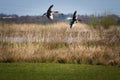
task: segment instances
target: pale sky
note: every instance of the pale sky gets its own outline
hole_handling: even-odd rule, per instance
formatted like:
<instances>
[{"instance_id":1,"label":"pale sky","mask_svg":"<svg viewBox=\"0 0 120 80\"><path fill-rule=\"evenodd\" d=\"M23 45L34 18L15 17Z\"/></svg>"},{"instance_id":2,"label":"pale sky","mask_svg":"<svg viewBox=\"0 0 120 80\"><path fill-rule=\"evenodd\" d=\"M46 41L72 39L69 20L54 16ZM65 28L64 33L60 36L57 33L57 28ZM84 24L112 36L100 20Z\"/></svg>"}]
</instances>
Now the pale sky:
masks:
<instances>
[{"instance_id":1,"label":"pale sky","mask_svg":"<svg viewBox=\"0 0 120 80\"><path fill-rule=\"evenodd\" d=\"M26 15L42 15L45 11L46 13L46 11L51 4L55 5L53 9L65 14L72 13L76 10L79 12L77 13L81 15L90 14L102 14L106 12L109 13L114 13L120 16L120 0L0 0L0 13L9 14Z\"/></svg>"}]
</instances>

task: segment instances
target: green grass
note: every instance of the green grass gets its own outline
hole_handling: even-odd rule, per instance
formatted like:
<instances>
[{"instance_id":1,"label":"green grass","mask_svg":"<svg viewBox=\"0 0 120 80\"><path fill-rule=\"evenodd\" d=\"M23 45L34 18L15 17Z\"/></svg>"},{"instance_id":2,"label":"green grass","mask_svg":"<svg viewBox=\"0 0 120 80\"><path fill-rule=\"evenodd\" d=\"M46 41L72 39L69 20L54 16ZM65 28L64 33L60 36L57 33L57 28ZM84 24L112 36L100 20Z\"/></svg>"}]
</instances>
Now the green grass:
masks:
<instances>
[{"instance_id":1,"label":"green grass","mask_svg":"<svg viewBox=\"0 0 120 80\"><path fill-rule=\"evenodd\" d=\"M65 64L49 63L0 63L0 80L120 80L120 67L116 66L109 66L93 65L76 64Z\"/></svg>"}]
</instances>

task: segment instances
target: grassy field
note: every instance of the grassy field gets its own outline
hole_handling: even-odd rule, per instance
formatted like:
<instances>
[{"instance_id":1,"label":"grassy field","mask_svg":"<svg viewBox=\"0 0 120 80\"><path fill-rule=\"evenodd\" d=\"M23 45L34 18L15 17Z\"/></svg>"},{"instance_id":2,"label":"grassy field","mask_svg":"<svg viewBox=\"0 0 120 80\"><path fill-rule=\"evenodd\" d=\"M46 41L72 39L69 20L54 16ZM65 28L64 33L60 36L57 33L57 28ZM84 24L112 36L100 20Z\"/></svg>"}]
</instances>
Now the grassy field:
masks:
<instances>
[{"instance_id":1,"label":"grassy field","mask_svg":"<svg viewBox=\"0 0 120 80\"><path fill-rule=\"evenodd\" d=\"M0 63L0 80L120 80L120 67L114 66L108 66L92 65L87 65L81 64L83 65L77 64L64 64L48 63Z\"/></svg>"},{"instance_id":2,"label":"grassy field","mask_svg":"<svg viewBox=\"0 0 120 80\"><path fill-rule=\"evenodd\" d=\"M68 63L73 63L84 64L111 65L120 65L120 27L118 26L112 26L107 29L103 29L105 28L101 26L98 26L94 28L91 26L84 24L82 24L78 23L74 28L70 29L68 23L61 22L61 23L48 24L44 25L40 24L0 24L0 62L45 62Z\"/></svg>"}]
</instances>

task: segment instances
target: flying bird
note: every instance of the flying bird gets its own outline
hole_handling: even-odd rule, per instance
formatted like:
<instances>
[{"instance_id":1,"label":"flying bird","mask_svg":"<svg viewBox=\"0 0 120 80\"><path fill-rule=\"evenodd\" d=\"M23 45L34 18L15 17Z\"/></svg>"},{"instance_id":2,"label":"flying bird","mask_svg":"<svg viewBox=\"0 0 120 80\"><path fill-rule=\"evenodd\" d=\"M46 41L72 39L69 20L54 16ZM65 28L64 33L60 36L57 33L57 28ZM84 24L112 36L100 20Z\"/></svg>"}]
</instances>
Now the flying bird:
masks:
<instances>
[{"instance_id":1,"label":"flying bird","mask_svg":"<svg viewBox=\"0 0 120 80\"><path fill-rule=\"evenodd\" d=\"M46 15L48 19L53 20L53 14L58 13L60 12L56 11L52 11L53 5L51 5L48 9L46 13L43 14L43 16Z\"/></svg>"},{"instance_id":2,"label":"flying bird","mask_svg":"<svg viewBox=\"0 0 120 80\"><path fill-rule=\"evenodd\" d=\"M73 15L72 20L70 23L70 28L74 27L75 23L77 23L77 22L82 20L78 19L77 15L77 11L75 11Z\"/></svg>"}]
</instances>

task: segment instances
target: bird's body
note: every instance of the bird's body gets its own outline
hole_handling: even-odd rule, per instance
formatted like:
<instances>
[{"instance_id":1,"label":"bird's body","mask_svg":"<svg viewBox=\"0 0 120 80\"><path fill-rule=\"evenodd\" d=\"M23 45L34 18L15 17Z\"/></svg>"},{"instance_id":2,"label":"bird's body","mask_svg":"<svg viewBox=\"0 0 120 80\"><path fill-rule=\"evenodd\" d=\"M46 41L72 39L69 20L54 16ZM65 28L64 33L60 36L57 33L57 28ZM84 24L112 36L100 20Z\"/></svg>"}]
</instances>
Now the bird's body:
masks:
<instances>
[{"instance_id":1,"label":"bird's body","mask_svg":"<svg viewBox=\"0 0 120 80\"><path fill-rule=\"evenodd\" d=\"M73 28L75 25L75 21L71 21L70 24L70 28Z\"/></svg>"},{"instance_id":2,"label":"bird's body","mask_svg":"<svg viewBox=\"0 0 120 80\"><path fill-rule=\"evenodd\" d=\"M76 24L79 20L79 22L82 20L78 19L77 15L77 11L75 11L73 15L72 21L70 23L70 28L72 28L75 26L75 22Z\"/></svg>"},{"instance_id":3,"label":"bird's body","mask_svg":"<svg viewBox=\"0 0 120 80\"><path fill-rule=\"evenodd\" d=\"M75 11L73 15L72 21L70 23L70 28L74 27L75 23L77 23L77 19L78 21L77 17L76 13L77 15L77 11Z\"/></svg>"},{"instance_id":4,"label":"bird's body","mask_svg":"<svg viewBox=\"0 0 120 80\"><path fill-rule=\"evenodd\" d=\"M51 14L48 16L47 17L52 20L53 20L53 15Z\"/></svg>"},{"instance_id":5,"label":"bird's body","mask_svg":"<svg viewBox=\"0 0 120 80\"><path fill-rule=\"evenodd\" d=\"M58 11L52 11L53 5L51 5L48 9L46 13L43 14L43 16L46 15L48 19L53 20L53 15L54 13L58 13Z\"/></svg>"}]
</instances>

